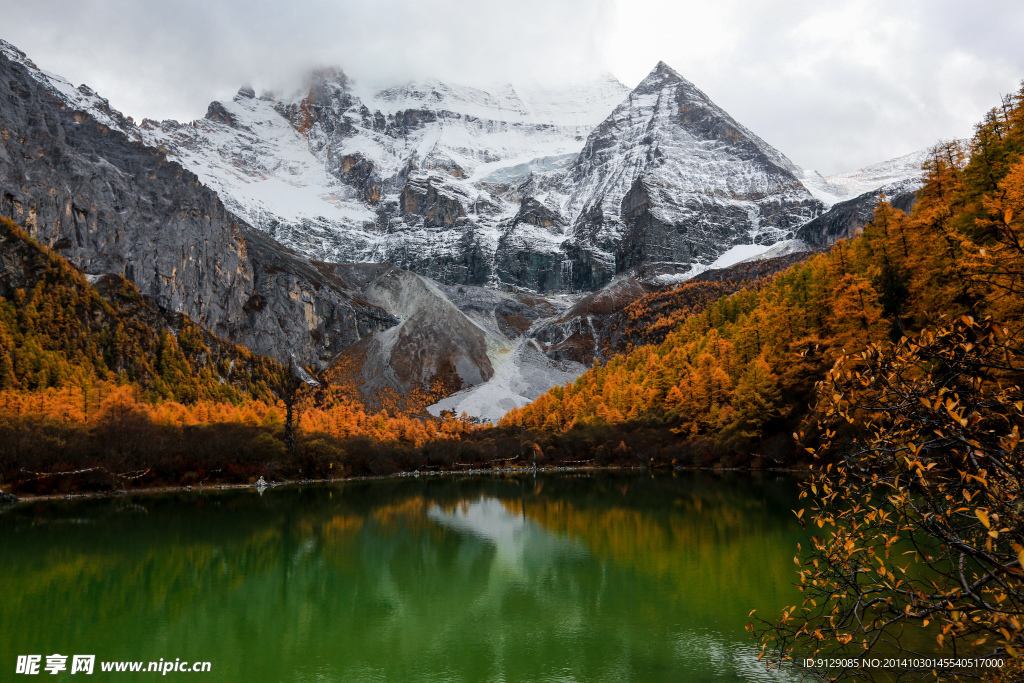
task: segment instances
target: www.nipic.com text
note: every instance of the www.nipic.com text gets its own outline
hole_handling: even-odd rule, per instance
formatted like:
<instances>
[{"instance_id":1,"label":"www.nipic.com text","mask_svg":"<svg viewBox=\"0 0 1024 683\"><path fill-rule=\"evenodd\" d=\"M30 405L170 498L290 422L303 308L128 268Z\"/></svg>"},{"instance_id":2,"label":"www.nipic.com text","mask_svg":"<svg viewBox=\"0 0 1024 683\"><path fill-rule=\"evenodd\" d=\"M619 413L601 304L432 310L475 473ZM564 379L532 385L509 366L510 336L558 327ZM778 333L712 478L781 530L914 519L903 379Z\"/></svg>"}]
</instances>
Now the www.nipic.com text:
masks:
<instances>
[{"instance_id":1,"label":"www.nipic.com text","mask_svg":"<svg viewBox=\"0 0 1024 683\"><path fill-rule=\"evenodd\" d=\"M96 669L96 655L76 655L70 656L58 654L46 655L18 655L15 674L34 675L42 673L55 674L67 671L71 674L93 674ZM211 662L187 662L177 658L173 660L163 660L146 662L132 661L99 661L99 670L103 672L153 672L165 675L169 673L203 673L211 671Z\"/></svg>"}]
</instances>

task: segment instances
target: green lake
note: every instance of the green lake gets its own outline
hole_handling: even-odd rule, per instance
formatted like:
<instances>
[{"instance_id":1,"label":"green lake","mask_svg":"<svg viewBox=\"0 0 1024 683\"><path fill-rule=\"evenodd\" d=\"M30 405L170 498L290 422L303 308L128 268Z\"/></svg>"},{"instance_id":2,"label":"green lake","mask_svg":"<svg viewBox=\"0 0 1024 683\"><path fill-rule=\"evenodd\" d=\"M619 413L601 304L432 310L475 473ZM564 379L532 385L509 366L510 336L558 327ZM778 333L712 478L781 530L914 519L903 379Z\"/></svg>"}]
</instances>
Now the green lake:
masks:
<instances>
[{"instance_id":1,"label":"green lake","mask_svg":"<svg viewBox=\"0 0 1024 683\"><path fill-rule=\"evenodd\" d=\"M744 627L752 608L767 617L798 601L792 557L804 536L791 511L797 500L796 482L776 475L691 473L663 474L635 471L424 477L254 490L211 491L23 504L0 513L0 680L399 681L771 681L789 679L766 671ZM176 661L210 661L210 673L102 673L101 661ZM57 675L15 676L18 655L69 655L69 669ZM94 675L70 674L70 655L96 654Z\"/></svg>"}]
</instances>

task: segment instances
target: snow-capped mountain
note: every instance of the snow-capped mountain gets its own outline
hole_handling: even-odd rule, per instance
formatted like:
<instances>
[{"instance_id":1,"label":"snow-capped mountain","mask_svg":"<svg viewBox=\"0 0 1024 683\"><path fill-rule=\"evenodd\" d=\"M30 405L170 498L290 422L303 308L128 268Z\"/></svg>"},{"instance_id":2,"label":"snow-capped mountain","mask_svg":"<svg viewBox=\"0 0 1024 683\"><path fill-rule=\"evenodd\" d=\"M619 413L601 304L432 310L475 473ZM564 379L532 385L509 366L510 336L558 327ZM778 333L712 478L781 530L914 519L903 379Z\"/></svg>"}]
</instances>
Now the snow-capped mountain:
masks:
<instances>
[{"instance_id":1,"label":"snow-capped mountain","mask_svg":"<svg viewBox=\"0 0 1024 683\"><path fill-rule=\"evenodd\" d=\"M710 264L736 245L768 245L792 238L795 228L819 214L823 207L798 180L799 167L729 116L696 87L664 63L660 63L589 137L586 145L570 169L564 187L569 196L563 211L571 219L573 240L589 255L587 277L577 279L590 290L605 283L616 273L645 264L663 263L684 271Z\"/></svg>"},{"instance_id":2,"label":"snow-capped mountain","mask_svg":"<svg viewBox=\"0 0 1024 683\"><path fill-rule=\"evenodd\" d=\"M505 86L491 92L437 82L415 83L376 92L363 92L339 70L315 72L307 89L291 97L260 96L243 87L232 101L212 103L205 119L188 124L144 122L140 134L147 143L164 149L220 193L229 209L288 245L318 259L339 262L390 262L443 281L482 284L496 282L493 264L500 239L500 224L517 216L520 206L515 184L532 174L568 166L582 147L586 136L629 91L612 78L556 91Z\"/></svg>"},{"instance_id":3,"label":"snow-capped mountain","mask_svg":"<svg viewBox=\"0 0 1024 683\"><path fill-rule=\"evenodd\" d=\"M291 247L321 260L389 262L443 282L517 286L544 293L598 288L624 269L652 261L673 263L681 269L710 264L736 244L770 244L792 236L793 229L818 214L823 208L798 181L799 168L733 119L666 64L661 64L632 92L612 78L556 91L504 86L490 91L430 81L367 93L336 69L313 73L309 87L288 98L241 89L232 101L212 103L205 119L188 124L144 122L139 131L146 143L165 150L218 192L232 211Z\"/></svg>"}]
</instances>

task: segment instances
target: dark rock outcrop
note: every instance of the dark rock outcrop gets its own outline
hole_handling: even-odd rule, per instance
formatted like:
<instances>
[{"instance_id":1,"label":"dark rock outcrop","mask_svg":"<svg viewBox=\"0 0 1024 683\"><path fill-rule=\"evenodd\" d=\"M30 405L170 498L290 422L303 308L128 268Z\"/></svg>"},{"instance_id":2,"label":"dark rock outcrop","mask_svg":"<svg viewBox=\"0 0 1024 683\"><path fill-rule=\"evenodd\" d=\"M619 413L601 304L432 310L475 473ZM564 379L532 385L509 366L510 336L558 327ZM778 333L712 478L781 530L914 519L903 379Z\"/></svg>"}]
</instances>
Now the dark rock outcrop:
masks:
<instances>
[{"instance_id":1,"label":"dark rock outcrop","mask_svg":"<svg viewBox=\"0 0 1024 683\"><path fill-rule=\"evenodd\" d=\"M381 200L382 182L371 161L358 154L338 156L329 150L327 157L329 170L347 184L355 188L363 200L371 204L376 204Z\"/></svg>"},{"instance_id":2,"label":"dark rock outcrop","mask_svg":"<svg viewBox=\"0 0 1024 683\"><path fill-rule=\"evenodd\" d=\"M440 188L428 178L422 178L410 179L400 194L400 207L402 215L412 214L422 217L423 225L427 227L451 227L455 225L457 220L466 216L466 211L460 198Z\"/></svg>"},{"instance_id":3,"label":"dark rock outcrop","mask_svg":"<svg viewBox=\"0 0 1024 683\"><path fill-rule=\"evenodd\" d=\"M515 223L525 223L540 227L554 227L563 225L563 219L558 213L550 209L532 197L526 197L521 201L519 211L515 218Z\"/></svg>"},{"instance_id":4,"label":"dark rock outcrop","mask_svg":"<svg viewBox=\"0 0 1024 683\"><path fill-rule=\"evenodd\" d=\"M908 213L916 203L917 193L922 184L919 180L910 180L888 185L834 205L825 213L800 227L796 232L797 238L811 245L823 247L829 247L838 240L851 238L872 219L873 213L883 194L893 207Z\"/></svg>"}]
</instances>

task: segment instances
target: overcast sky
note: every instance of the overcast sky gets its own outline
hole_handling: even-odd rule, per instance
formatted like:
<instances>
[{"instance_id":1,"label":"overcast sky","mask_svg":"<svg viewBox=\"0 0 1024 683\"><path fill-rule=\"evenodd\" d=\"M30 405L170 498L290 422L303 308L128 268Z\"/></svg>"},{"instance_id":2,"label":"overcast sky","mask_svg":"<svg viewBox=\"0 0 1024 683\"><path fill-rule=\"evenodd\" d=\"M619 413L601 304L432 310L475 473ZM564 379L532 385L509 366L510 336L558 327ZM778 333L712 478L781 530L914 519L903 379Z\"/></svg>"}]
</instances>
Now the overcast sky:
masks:
<instances>
[{"instance_id":1,"label":"overcast sky","mask_svg":"<svg viewBox=\"0 0 1024 683\"><path fill-rule=\"evenodd\" d=\"M574 81L610 72L632 88L662 59L693 82L734 117L800 165L827 173L846 171L932 145L939 139L969 136L978 119L1024 79L1024 2L1013 0L785 0L279 0L5 0L0 36L24 50L40 67L96 89L118 109L137 118L192 120L203 115L210 100L231 97L242 83L277 89L299 84L310 67L336 65L363 83L384 86L426 76L469 84Z\"/></svg>"}]
</instances>

